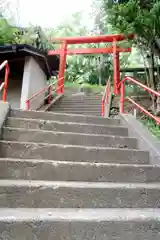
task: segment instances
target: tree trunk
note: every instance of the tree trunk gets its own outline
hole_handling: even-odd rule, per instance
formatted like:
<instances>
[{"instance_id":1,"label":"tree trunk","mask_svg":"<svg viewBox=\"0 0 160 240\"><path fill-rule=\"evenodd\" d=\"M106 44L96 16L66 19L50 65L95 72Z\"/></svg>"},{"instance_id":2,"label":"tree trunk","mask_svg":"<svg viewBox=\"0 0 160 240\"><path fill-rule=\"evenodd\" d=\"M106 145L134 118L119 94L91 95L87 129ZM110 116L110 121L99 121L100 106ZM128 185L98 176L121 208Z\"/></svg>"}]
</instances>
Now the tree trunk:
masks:
<instances>
[{"instance_id":1,"label":"tree trunk","mask_svg":"<svg viewBox=\"0 0 160 240\"><path fill-rule=\"evenodd\" d=\"M155 67L154 58L154 54L152 50L151 49L150 65L149 72L150 70L150 72L151 88L155 90L156 92L157 90L157 80L155 74ZM154 115L157 115L158 114L160 109L159 108L159 99L156 95L155 97L152 93L152 103L151 110L153 111Z\"/></svg>"}]
</instances>

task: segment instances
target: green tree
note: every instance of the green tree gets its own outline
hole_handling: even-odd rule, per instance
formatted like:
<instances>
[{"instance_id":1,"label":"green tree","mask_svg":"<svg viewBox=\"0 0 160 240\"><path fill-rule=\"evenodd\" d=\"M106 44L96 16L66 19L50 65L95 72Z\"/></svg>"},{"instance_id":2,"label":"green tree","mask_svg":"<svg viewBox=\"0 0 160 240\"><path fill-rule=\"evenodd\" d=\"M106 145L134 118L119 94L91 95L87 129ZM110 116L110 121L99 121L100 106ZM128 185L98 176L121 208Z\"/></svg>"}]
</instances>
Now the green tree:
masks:
<instances>
[{"instance_id":1,"label":"green tree","mask_svg":"<svg viewBox=\"0 0 160 240\"><path fill-rule=\"evenodd\" d=\"M129 1L119 0L116 1L112 0L102 0L101 2L106 13L109 22L112 26L117 32L126 34L127 35L131 33L135 34L135 38L132 44L139 48L144 60L147 61L150 67L149 81L149 85L156 90L160 90L160 83L159 72L156 77L154 73L155 61L158 57L158 62L160 59L160 4L160 0L127 0ZM156 112L156 108L157 104L156 103L156 97L153 101L154 103L154 108Z\"/></svg>"},{"instance_id":2,"label":"green tree","mask_svg":"<svg viewBox=\"0 0 160 240\"><path fill-rule=\"evenodd\" d=\"M0 44L2 45L15 43L15 36L18 31L16 28L12 27L8 24L7 20L2 17L0 19Z\"/></svg>"}]
</instances>

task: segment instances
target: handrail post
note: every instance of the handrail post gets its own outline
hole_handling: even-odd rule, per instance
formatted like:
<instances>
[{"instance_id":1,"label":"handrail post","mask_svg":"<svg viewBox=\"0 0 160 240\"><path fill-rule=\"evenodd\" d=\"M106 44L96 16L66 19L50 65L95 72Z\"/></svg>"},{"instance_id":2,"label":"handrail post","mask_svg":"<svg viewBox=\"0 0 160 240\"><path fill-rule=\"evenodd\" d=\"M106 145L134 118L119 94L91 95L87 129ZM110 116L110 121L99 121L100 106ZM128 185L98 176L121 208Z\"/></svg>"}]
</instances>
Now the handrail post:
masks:
<instances>
[{"instance_id":1,"label":"handrail post","mask_svg":"<svg viewBox=\"0 0 160 240\"><path fill-rule=\"evenodd\" d=\"M30 110L30 100L27 100L26 103L26 110Z\"/></svg>"},{"instance_id":2,"label":"handrail post","mask_svg":"<svg viewBox=\"0 0 160 240\"><path fill-rule=\"evenodd\" d=\"M7 96L8 82L9 73L9 69L8 62L7 63L5 66L5 74L4 87L2 99L5 103L6 102Z\"/></svg>"},{"instance_id":3,"label":"handrail post","mask_svg":"<svg viewBox=\"0 0 160 240\"><path fill-rule=\"evenodd\" d=\"M106 92L106 97L105 104L108 104L109 100L110 86L110 81L108 81L108 86Z\"/></svg>"},{"instance_id":4,"label":"handrail post","mask_svg":"<svg viewBox=\"0 0 160 240\"><path fill-rule=\"evenodd\" d=\"M62 85L61 93L64 94L64 78L63 76Z\"/></svg>"},{"instance_id":5,"label":"handrail post","mask_svg":"<svg viewBox=\"0 0 160 240\"><path fill-rule=\"evenodd\" d=\"M101 109L102 113L102 115L101 113L102 117L104 117L104 109L105 105L104 107L105 103L104 105L104 99L102 99L102 111Z\"/></svg>"},{"instance_id":6,"label":"handrail post","mask_svg":"<svg viewBox=\"0 0 160 240\"><path fill-rule=\"evenodd\" d=\"M121 83L121 89L120 102L120 114L123 114L124 112L124 105L125 91L125 83L123 80Z\"/></svg>"},{"instance_id":7,"label":"handrail post","mask_svg":"<svg viewBox=\"0 0 160 240\"><path fill-rule=\"evenodd\" d=\"M48 104L52 103L51 102L51 86L49 86L48 89Z\"/></svg>"}]
</instances>

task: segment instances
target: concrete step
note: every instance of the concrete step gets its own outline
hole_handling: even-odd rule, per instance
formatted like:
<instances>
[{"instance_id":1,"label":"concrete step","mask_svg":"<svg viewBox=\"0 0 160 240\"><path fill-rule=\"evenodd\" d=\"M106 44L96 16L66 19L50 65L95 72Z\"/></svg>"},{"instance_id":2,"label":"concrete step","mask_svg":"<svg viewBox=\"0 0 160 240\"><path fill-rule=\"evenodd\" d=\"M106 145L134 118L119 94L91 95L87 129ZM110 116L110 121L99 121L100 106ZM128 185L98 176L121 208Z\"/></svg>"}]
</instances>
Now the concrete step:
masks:
<instances>
[{"instance_id":1,"label":"concrete step","mask_svg":"<svg viewBox=\"0 0 160 240\"><path fill-rule=\"evenodd\" d=\"M120 122L120 120L116 119L113 120L113 119L99 117L89 116L84 116L82 115L78 116L73 114L55 113L50 112L34 111L24 111L12 109L10 112L10 115L11 117L24 118L39 119L55 121L70 122L86 123L99 124L114 125L118 125Z\"/></svg>"},{"instance_id":2,"label":"concrete step","mask_svg":"<svg viewBox=\"0 0 160 240\"><path fill-rule=\"evenodd\" d=\"M66 100L70 101L85 100L89 101L87 100L92 101L98 101L102 100L102 97L104 96L100 95L92 96L78 95L73 95L65 97L64 98L63 96L62 101L68 101Z\"/></svg>"},{"instance_id":3,"label":"concrete step","mask_svg":"<svg viewBox=\"0 0 160 240\"><path fill-rule=\"evenodd\" d=\"M96 114L95 113L97 114L98 113L100 117L101 115L101 108L87 108L89 109L85 108L87 109L83 108L85 109L81 108L83 109L75 108L69 108L71 107L67 108L55 107L56 108L51 108L53 109L49 111L60 113L75 114L80 114L87 115L96 116L92 114Z\"/></svg>"},{"instance_id":4,"label":"concrete step","mask_svg":"<svg viewBox=\"0 0 160 240\"><path fill-rule=\"evenodd\" d=\"M117 240L159 240L160 232L160 209L86 209L33 209L1 209L0 214L0 224L1 240L51 240L77 240Z\"/></svg>"},{"instance_id":5,"label":"concrete step","mask_svg":"<svg viewBox=\"0 0 160 240\"><path fill-rule=\"evenodd\" d=\"M94 96L90 97L92 96L85 96L81 95L77 96L76 95L72 95L70 96L69 96L61 98L61 101L65 102L66 101L83 101L81 100L88 101L101 101L103 96L102 95Z\"/></svg>"},{"instance_id":6,"label":"concrete step","mask_svg":"<svg viewBox=\"0 0 160 240\"><path fill-rule=\"evenodd\" d=\"M86 106L71 105L64 105L66 106L62 105L58 105L60 106L56 106L52 107L52 110L57 109L57 110L60 109L64 111L65 113L65 110L69 110L82 111L89 111L87 110L91 111L98 110L100 113L101 111L101 106L90 105Z\"/></svg>"},{"instance_id":7,"label":"concrete step","mask_svg":"<svg viewBox=\"0 0 160 240\"><path fill-rule=\"evenodd\" d=\"M92 112L94 112L92 113L97 112L101 114L101 108L91 108L87 107L89 108L86 108L82 109L84 108L81 109L76 107L70 108L71 107L65 108L58 107L56 108L52 108L52 111L57 111L66 113L67 112L72 112L70 113L74 112L72 113L77 112L78 114L78 111L80 115L81 114L84 112L85 113L91 114Z\"/></svg>"},{"instance_id":8,"label":"concrete step","mask_svg":"<svg viewBox=\"0 0 160 240\"><path fill-rule=\"evenodd\" d=\"M75 106L76 107L83 107L85 108L90 106L92 107L97 106L95 107L100 107L102 106L100 102L64 102L60 103L62 102L57 102L57 104L52 105L52 107L53 109L55 105L56 106L62 107L60 106L64 107L68 106L71 107Z\"/></svg>"},{"instance_id":9,"label":"concrete step","mask_svg":"<svg viewBox=\"0 0 160 240\"><path fill-rule=\"evenodd\" d=\"M101 114L101 108L91 108L87 107L89 108L80 109L76 107L72 108L68 107L69 108L62 108L56 107L58 108L52 108L53 113L55 111L57 111L67 113L71 112L71 114L73 113L74 115L74 112L81 114L89 113L87 114L89 115L95 112L97 113L97 112Z\"/></svg>"},{"instance_id":10,"label":"concrete step","mask_svg":"<svg viewBox=\"0 0 160 240\"><path fill-rule=\"evenodd\" d=\"M82 105L86 106L87 105L95 105L93 104L97 105L100 105L101 107L101 104L102 100L66 100L68 101L64 100L66 101L61 100L59 103L59 105ZM58 102L57 103L58 105Z\"/></svg>"},{"instance_id":11,"label":"concrete step","mask_svg":"<svg viewBox=\"0 0 160 240\"><path fill-rule=\"evenodd\" d=\"M71 106L67 105L69 106L64 107L66 106L55 106L48 110L51 112L57 110L63 111L65 113L69 111L85 112L88 111L89 113L87 114L90 114L90 112L99 111L97 112L101 113L101 106L93 107L89 106L86 108L81 107L77 106Z\"/></svg>"},{"instance_id":12,"label":"concrete step","mask_svg":"<svg viewBox=\"0 0 160 240\"><path fill-rule=\"evenodd\" d=\"M76 101L69 100L71 101L67 100L69 101L65 101L57 102L56 106L57 105L59 104L60 105L81 105L85 106L89 105L93 106L92 105L94 106L95 105L101 106L101 100L74 100ZM53 104L52 106L54 106Z\"/></svg>"},{"instance_id":13,"label":"concrete step","mask_svg":"<svg viewBox=\"0 0 160 240\"><path fill-rule=\"evenodd\" d=\"M153 184L149 183L145 184L146 183L113 183L101 182L97 183L93 182L60 182L42 181L20 180L9 180L5 179L0 181L0 207L23 208L160 208L160 183Z\"/></svg>"},{"instance_id":14,"label":"concrete step","mask_svg":"<svg viewBox=\"0 0 160 240\"><path fill-rule=\"evenodd\" d=\"M112 124L112 119L110 119L109 125L100 125L80 123L70 122L60 122L47 120L33 119L21 118L17 118L9 117L6 122L6 126L16 128L36 129L47 130L51 131L70 132L80 133L93 134L103 134L121 136L128 136L128 129L119 125L117 126L110 124L111 122ZM113 119L113 123L117 122L120 120L116 119Z\"/></svg>"},{"instance_id":15,"label":"concrete step","mask_svg":"<svg viewBox=\"0 0 160 240\"><path fill-rule=\"evenodd\" d=\"M57 104L51 106L53 107L58 105L61 106L85 106L83 107L88 106L101 106L101 102L99 101L68 101L64 102L57 102Z\"/></svg>"},{"instance_id":16,"label":"concrete step","mask_svg":"<svg viewBox=\"0 0 160 240\"><path fill-rule=\"evenodd\" d=\"M89 110L83 111L69 110L64 110L66 111L62 110L56 109L58 110L53 110L53 112L58 113L74 114L80 115L81 114L82 114L87 116L88 114L92 116L101 116L101 112L97 110L98 111L87 111Z\"/></svg>"},{"instance_id":17,"label":"concrete step","mask_svg":"<svg viewBox=\"0 0 160 240\"><path fill-rule=\"evenodd\" d=\"M0 179L17 179L32 180L55 181L78 181L101 182L126 182L130 183L156 182L160 182L160 166L148 165L116 164L98 163L80 162L54 161L34 159L4 159L0 158Z\"/></svg>"},{"instance_id":18,"label":"concrete step","mask_svg":"<svg viewBox=\"0 0 160 240\"><path fill-rule=\"evenodd\" d=\"M81 161L101 162L124 163L132 164L135 163L142 163L149 164L149 153L145 151L126 149L111 148L97 147L92 147L67 145L38 143L29 142L0 141L0 157L12 158L29 159L43 159L54 160L52 159L63 161Z\"/></svg>"},{"instance_id":19,"label":"concrete step","mask_svg":"<svg viewBox=\"0 0 160 240\"><path fill-rule=\"evenodd\" d=\"M137 147L137 140L134 138L123 137L106 135L100 135L76 133L68 132L58 132L42 130L33 129L27 130L29 129L14 128L4 127L2 133L2 139L5 140L9 141L30 142L35 142L39 143L39 142L55 144L61 144L89 146L97 146L108 147L127 148L136 149Z\"/></svg>"},{"instance_id":20,"label":"concrete step","mask_svg":"<svg viewBox=\"0 0 160 240\"><path fill-rule=\"evenodd\" d=\"M93 105L100 106L101 106L101 101L96 101L98 100L94 101L82 101L78 100L80 101L66 101L56 102L58 103L54 105L61 105L59 106L64 105L64 106L67 105L73 105L71 106L77 105L84 106L89 105L91 105L95 106Z\"/></svg>"}]
</instances>

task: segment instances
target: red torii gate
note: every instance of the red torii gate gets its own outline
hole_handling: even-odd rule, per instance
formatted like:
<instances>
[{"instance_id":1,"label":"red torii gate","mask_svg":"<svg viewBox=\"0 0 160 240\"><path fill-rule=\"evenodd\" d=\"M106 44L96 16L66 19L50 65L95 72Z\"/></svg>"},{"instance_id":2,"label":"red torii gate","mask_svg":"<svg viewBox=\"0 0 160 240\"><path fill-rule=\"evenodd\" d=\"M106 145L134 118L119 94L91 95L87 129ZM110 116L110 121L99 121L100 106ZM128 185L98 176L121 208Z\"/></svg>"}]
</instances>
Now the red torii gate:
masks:
<instances>
[{"instance_id":1,"label":"red torii gate","mask_svg":"<svg viewBox=\"0 0 160 240\"><path fill-rule=\"evenodd\" d=\"M60 42L62 47L58 50L50 50L48 51L48 55L60 55L59 75L58 78L58 92L63 94L64 90L64 78L66 63L66 57L67 55L80 54L100 54L113 53L113 59L114 79L114 94L118 94L119 93L120 81L120 70L119 53L122 52L131 52L131 48L120 48L116 45L118 41L122 41L126 39L131 39L135 36L131 35L130 35L126 37L125 36L121 34L116 34L118 35L109 35L91 36L87 37L87 36L83 37L83 36L78 37L74 37L54 38L50 39L51 42ZM91 48L71 49L67 50L67 45L70 44L74 44L95 43L100 43L102 42L112 42L112 47L102 48Z\"/></svg>"}]
</instances>

